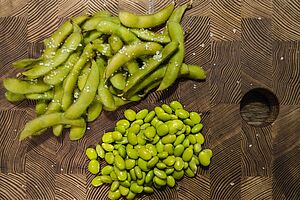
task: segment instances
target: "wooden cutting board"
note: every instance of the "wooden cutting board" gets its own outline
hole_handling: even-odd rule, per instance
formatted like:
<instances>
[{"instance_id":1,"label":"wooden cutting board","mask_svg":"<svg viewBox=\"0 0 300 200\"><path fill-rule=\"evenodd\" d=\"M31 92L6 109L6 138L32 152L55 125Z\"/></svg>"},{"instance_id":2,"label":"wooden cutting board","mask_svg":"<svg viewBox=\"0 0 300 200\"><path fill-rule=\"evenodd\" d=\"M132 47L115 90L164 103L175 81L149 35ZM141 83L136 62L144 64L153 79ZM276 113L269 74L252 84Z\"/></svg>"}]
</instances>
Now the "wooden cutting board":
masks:
<instances>
[{"instance_id":1,"label":"wooden cutting board","mask_svg":"<svg viewBox=\"0 0 300 200\"><path fill-rule=\"evenodd\" d=\"M156 192L149 196L140 196L141 199L274 199L300 199L300 45L300 1L294 0L194 0L193 8L187 11L181 24L188 33L186 37L186 51L185 62L202 66L209 72L205 82L201 82L181 80L167 91L150 93L144 101L126 106L137 110L145 107L151 109L160 104L178 100L184 104L187 110L203 112L204 133L206 140L205 146L212 148L214 155L211 165L208 169L199 168L197 178L185 178L179 182L175 188ZM5 0L0 2L0 142L0 199L107 199L108 187L92 188L90 182L92 177L86 170L87 160L84 153L85 148L98 142L103 132L112 129L116 120L121 118L124 107L115 112L104 112L98 120L90 125L85 137L77 142L69 142L67 134L60 138L56 138L49 132L40 137L18 143L17 136L26 122L34 117L34 103L29 101L13 104L4 100L3 78L15 76L19 70L11 68L11 63L17 59L39 56L43 47L42 40L49 36L69 17L87 13L93 13L99 10L108 10L117 15L119 9L124 9L139 13L152 13L169 4L170 0L163 1L153 0L76 0L72 1L64 0ZM250 90L257 87L267 88L275 94L279 101L279 113L275 122L260 127L249 125L240 116L240 100ZM179 0L175 2L181 4L184 0Z\"/></svg>"}]
</instances>

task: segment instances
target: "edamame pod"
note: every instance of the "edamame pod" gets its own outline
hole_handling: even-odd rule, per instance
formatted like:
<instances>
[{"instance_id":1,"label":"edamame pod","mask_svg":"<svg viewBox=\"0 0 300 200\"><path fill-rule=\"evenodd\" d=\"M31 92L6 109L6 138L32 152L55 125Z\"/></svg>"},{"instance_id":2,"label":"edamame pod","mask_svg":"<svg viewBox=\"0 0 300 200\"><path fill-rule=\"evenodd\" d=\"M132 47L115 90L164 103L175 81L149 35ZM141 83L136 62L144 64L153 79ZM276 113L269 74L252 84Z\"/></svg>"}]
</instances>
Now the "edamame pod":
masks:
<instances>
[{"instance_id":1,"label":"edamame pod","mask_svg":"<svg viewBox=\"0 0 300 200\"><path fill-rule=\"evenodd\" d=\"M153 32L147 29L131 29L132 32L139 38L145 41L149 41L156 42L163 44L166 44L170 42L171 40L169 36L167 35L162 34Z\"/></svg>"},{"instance_id":2,"label":"edamame pod","mask_svg":"<svg viewBox=\"0 0 300 200\"><path fill-rule=\"evenodd\" d=\"M16 78L8 78L3 80L3 84L6 89L7 90L13 93L18 94L23 94L38 93L42 93L47 91L51 89L52 87L40 81L26 81L20 80Z\"/></svg>"},{"instance_id":3,"label":"edamame pod","mask_svg":"<svg viewBox=\"0 0 300 200\"><path fill-rule=\"evenodd\" d=\"M24 128L22 132L20 133L19 138L20 141L25 139L26 138L43 129L51 127L55 125L61 124L65 124L73 126L77 126L81 127L85 126L85 122L83 118L77 119L69 119L65 117L63 113L61 113L57 112L59 113L54 113L43 115L40 116L28 122L27 123Z\"/></svg>"},{"instance_id":4,"label":"edamame pod","mask_svg":"<svg viewBox=\"0 0 300 200\"><path fill-rule=\"evenodd\" d=\"M95 61L92 61L92 64L91 71L89 75L86 83L83 90L80 95L76 102L73 104L66 110L65 115L67 118L74 119L79 117L84 113L87 108L92 102L95 97L99 80L99 71L98 66L97 66Z\"/></svg>"},{"instance_id":5,"label":"edamame pod","mask_svg":"<svg viewBox=\"0 0 300 200\"><path fill-rule=\"evenodd\" d=\"M138 57L146 55L154 55L157 51L161 51L162 47L160 44L152 42L144 42L142 43L137 43L125 46L115 55L112 58L108 64L106 68L105 75L105 79L107 79L116 71L127 62L128 62Z\"/></svg>"},{"instance_id":6,"label":"edamame pod","mask_svg":"<svg viewBox=\"0 0 300 200\"><path fill-rule=\"evenodd\" d=\"M122 24L128 27L135 28L149 28L157 26L162 24L165 23L172 13L174 9L174 3L171 3L171 4L158 12L153 14L143 15L138 15L128 12L124 11L120 11L119 14L119 18Z\"/></svg>"}]
</instances>

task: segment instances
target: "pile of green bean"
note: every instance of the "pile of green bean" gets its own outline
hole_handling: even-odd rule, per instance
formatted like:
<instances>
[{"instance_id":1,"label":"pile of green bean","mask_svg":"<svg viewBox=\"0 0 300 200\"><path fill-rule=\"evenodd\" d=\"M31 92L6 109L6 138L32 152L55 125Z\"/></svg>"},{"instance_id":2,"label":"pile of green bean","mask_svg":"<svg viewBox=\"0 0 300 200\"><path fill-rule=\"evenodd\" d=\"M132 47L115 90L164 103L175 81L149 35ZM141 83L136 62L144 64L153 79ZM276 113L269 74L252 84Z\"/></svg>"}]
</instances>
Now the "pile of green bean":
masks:
<instances>
[{"instance_id":1,"label":"pile of green bean","mask_svg":"<svg viewBox=\"0 0 300 200\"><path fill-rule=\"evenodd\" d=\"M157 188L162 188L165 186L174 187L177 180L183 179L184 174L188 177L194 177L197 172L198 165L209 166L212 155L211 149L201 149L205 139L200 132L203 126L200 115L195 112L187 112L178 101L172 101L170 105L164 104L160 107L155 107L154 111L149 112L146 108L136 113L133 109L129 109L124 112L125 118L118 121L114 131L104 133L102 140L102 144L97 144L94 149L93 147L86 148L86 155L90 160L88 166L89 172L96 175L92 181L92 185L96 187L106 184L111 184L110 190L108 194L109 199L119 199L122 195L128 199L132 199L138 194L143 192L148 193L154 192L153 186ZM100 171L100 162L101 158L105 160L107 164Z\"/></svg>"},{"instance_id":2,"label":"pile of green bean","mask_svg":"<svg viewBox=\"0 0 300 200\"><path fill-rule=\"evenodd\" d=\"M14 62L13 67L25 69L17 78L7 78L2 82L7 91L5 95L8 101L20 101L25 99L36 100L36 109L37 117L26 124L24 129L20 134L20 140L44 133L48 128L52 128L54 136L60 136L64 128L70 128L69 139L76 140L82 138L86 130L86 123L93 121L101 114L102 110L113 111L125 104L142 99L151 90L158 87L158 90L163 90L171 86L177 78L184 77L195 80L206 79L205 71L199 66L183 63L184 55L184 32L180 24L183 14L189 5L185 4L175 9L173 3L156 13L147 15L138 15L120 10L119 17L113 16L108 11L101 11L91 16L87 15L76 17L66 21L51 37L44 40L45 49L40 57L36 59L25 59ZM162 33L153 32L150 28L167 23Z\"/></svg>"}]
</instances>

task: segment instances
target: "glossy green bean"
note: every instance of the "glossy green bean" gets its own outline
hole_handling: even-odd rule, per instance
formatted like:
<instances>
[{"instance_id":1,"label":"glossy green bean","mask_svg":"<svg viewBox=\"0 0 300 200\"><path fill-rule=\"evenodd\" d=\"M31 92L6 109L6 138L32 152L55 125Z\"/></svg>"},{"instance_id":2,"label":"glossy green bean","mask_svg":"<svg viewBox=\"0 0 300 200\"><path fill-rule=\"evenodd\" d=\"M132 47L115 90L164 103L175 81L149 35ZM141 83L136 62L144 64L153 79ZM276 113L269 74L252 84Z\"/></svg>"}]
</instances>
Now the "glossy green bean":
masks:
<instances>
[{"instance_id":1,"label":"glossy green bean","mask_svg":"<svg viewBox=\"0 0 300 200\"><path fill-rule=\"evenodd\" d=\"M48 90L50 91L47 91L43 93L35 93L27 94L24 96L28 99L33 100L49 100L53 99L54 94L53 90Z\"/></svg>"},{"instance_id":2,"label":"glossy green bean","mask_svg":"<svg viewBox=\"0 0 300 200\"><path fill-rule=\"evenodd\" d=\"M87 31L89 31L97 29L97 25L102 22L104 21L108 21L115 24L120 24L120 22L118 18L117 17L109 16L111 17L103 16L105 17L97 16L93 16L93 17L86 21L82 26L82 30ZM102 32L101 30L100 32Z\"/></svg>"},{"instance_id":3,"label":"glossy green bean","mask_svg":"<svg viewBox=\"0 0 300 200\"><path fill-rule=\"evenodd\" d=\"M149 28L157 26L162 24L166 22L172 13L174 9L174 3L171 3L171 4L158 12L153 14L143 15L138 15L128 12L124 11L120 11L119 14L119 18L122 24L128 27L135 28Z\"/></svg>"},{"instance_id":4,"label":"glossy green bean","mask_svg":"<svg viewBox=\"0 0 300 200\"><path fill-rule=\"evenodd\" d=\"M43 57L40 57L35 59L33 58L28 58L16 61L12 63L12 66L16 68L26 68L31 67L35 64L43 59Z\"/></svg>"},{"instance_id":5,"label":"glossy green bean","mask_svg":"<svg viewBox=\"0 0 300 200\"><path fill-rule=\"evenodd\" d=\"M84 135L86 130L86 123L84 123L83 126L79 126L75 125L76 126L71 126L69 134L69 139L72 141L81 139Z\"/></svg>"},{"instance_id":6,"label":"glossy green bean","mask_svg":"<svg viewBox=\"0 0 300 200\"><path fill-rule=\"evenodd\" d=\"M185 12L187 8L191 6L191 3L187 3L183 5L178 7L178 8L175 9L168 20L169 23L170 21L180 23L184 13Z\"/></svg>"}]
</instances>

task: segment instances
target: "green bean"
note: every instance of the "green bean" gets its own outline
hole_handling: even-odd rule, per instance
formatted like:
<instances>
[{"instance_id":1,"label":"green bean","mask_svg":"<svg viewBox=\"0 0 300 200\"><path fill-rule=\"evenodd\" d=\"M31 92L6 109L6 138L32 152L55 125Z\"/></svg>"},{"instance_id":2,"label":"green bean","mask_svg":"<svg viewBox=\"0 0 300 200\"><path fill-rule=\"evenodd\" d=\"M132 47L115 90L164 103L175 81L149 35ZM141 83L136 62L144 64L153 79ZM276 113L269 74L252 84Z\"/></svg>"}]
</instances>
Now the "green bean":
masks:
<instances>
[{"instance_id":1,"label":"green bean","mask_svg":"<svg viewBox=\"0 0 300 200\"><path fill-rule=\"evenodd\" d=\"M155 137L156 133L156 129L152 126L151 126L147 128L146 127L144 134L148 139L153 139Z\"/></svg>"},{"instance_id":2,"label":"green bean","mask_svg":"<svg viewBox=\"0 0 300 200\"><path fill-rule=\"evenodd\" d=\"M120 184L119 181L114 181L111 185L110 191L111 190L113 192L117 190L118 189Z\"/></svg>"},{"instance_id":3,"label":"green bean","mask_svg":"<svg viewBox=\"0 0 300 200\"><path fill-rule=\"evenodd\" d=\"M169 61L164 77L158 89L159 90L163 90L167 88L174 83L174 82L177 78L180 71L180 68L182 64L184 57L184 34L181 25L178 23L172 22L168 22L167 26L172 41L175 41L179 43L178 50L171 58Z\"/></svg>"},{"instance_id":4,"label":"green bean","mask_svg":"<svg viewBox=\"0 0 300 200\"><path fill-rule=\"evenodd\" d=\"M143 43L138 43L132 44L125 46L115 55L114 55L106 68L105 74L105 78L107 79L116 71L127 62L128 62L138 57L145 55L154 55L154 54L162 49L162 46L157 43L151 42L145 42Z\"/></svg>"},{"instance_id":5,"label":"green bean","mask_svg":"<svg viewBox=\"0 0 300 200\"><path fill-rule=\"evenodd\" d=\"M57 85L61 83L67 76L71 70L72 68L79 59L80 53L80 51L77 51L69 56L68 60L63 64L50 72L44 76L43 81L48 84L51 85Z\"/></svg>"},{"instance_id":6,"label":"green bean","mask_svg":"<svg viewBox=\"0 0 300 200\"><path fill-rule=\"evenodd\" d=\"M185 170L185 174L189 177L194 177L195 175L195 174L189 167Z\"/></svg>"},{"instance_id":7,"label":"green bean","mask_svg":"<svg viewBox=\"0 0 300 200\"><path fill-rule=\"evenodd\" d=\"M119 14L119 18L122 24L128 27L135 28L149 28L157 26L162 24L165 23L172 13L174 9L174 3L171 4L158 12L153 14L143 15L138 15L128 12L124 11L120 11Z\"/></svg>"},{"instance_id":8,"label":"green bean","mask_svg":"<svg viewBox=\"0 0 300 200\"><path fill-rule=\"evenodd\" d=\"M130 187L130 190L135 193L142 193L143 189L143 186L138 185L136 182L133 182Z\"/></svg>"},{"instance_id":9,"label":"green bean","mask_svg":"<svg viewBox=\"0 0 300 200\"><path fill-rule=\"evenodd\" d=\"M3 80L3 84L6 89L7 90L13 93L18 94L25 94L38 93L42 93L47 91L51 89L52 87L40 81L25 81L14 78L8 78Z\"/></svg>"},{"instance_id":10,"label":"green bean","mask_svg":"<svg viewBox=\"0 0 300 200\"><path fill-rule=\"evenodd\" d=\"M93 41L98 38L102 35L102 33L96 30L91 30L93 31L88 32L87 36L84 37L84 44L87 44Z\"/></svg>"},{"instance_id":11,"label":"green bean","mask_svg":"<svg viewBox=\"0 0 300 200\"><path fill-rule=\"evenodd\" d=\"M44 62L40 62L34 66L30 69L22 73L24 75L31 78L36 78L41 77L65 62L71 54L72 52L76 50L80 43L82 39L82 35L80 33L74 32L68 37L63 45L56 53L54 57L47 60L44 60Z\"/></svg>"},{"instance_id":12,"label":"green bean","mask_svg":"<svg viewBox=\"0 0 300 200\"><path fill-rule=\"evenodd\" d=\"M128 195L129 191L129 189L121 185L119 186L119 190L122 196L124 196Z\"/></svg>"},{"instance_id":13,"label":"green bean","mask_svg":"<svg viewBox=\"0 0 300 200\"><path fill-rule=\"evenodd\" d=\"M195 125L192 129L191 132L195 134L196 133L197 133L203 128L203 124L199 124Z\"/></svg>"},{"instance_id":14,"label":"green bean","mask_svg":"<svg viewBox=\"0 0 300 200\"><path fill-rule=\"evenodd\" d=\"M190 161L193 155L193 149L187 148L188 149L184 149L186 150L184 151L182 156L183 160L187 162Z\"/></svg>"},{"instance_id":15,"label":"green bean","mask_svg":"<svg viewBox=\"0 0 300 200\"><path fill-rule=\"evenodd\" d=\"M100 21L97 26L97 30L105 34L110 35L115 35L122 39L126 44L130 44L131 43L140 41L131 31L124 27L115 23L108 21Z\"/></svg>"},{"instance_id":16,"label":"green bean","mask_svg":"<svg viewBox=\"0 0 300 200\"><path fill-rule=\"evenodd\" d=\"M148 115L149 111L147 109L143 109L139 111L136 115L136 119L139 120L137 119L142 119L142 120Z\"/></svg>"},{"instance_id":17,"label":"green bean","mask_svg":"<svg viewBox=\"0 0 300 200\"><path fill-rule=\"evenodd\" d=\"M168 168L167 168L165 172L166 172L167 175L171 175L174 171L174 168L172 167Z\"/></svg>"},{"instance_id":18,"label":"green bean","mask_svg":"<svg viewBox=\"0 0 300 200\"><path fill-rule=\"evenodd\" d=\"M147 166L147 161L146 161L141 158L139 158L137 162L138 165L142 171L147 172L149 171L149 168Z\"/></svg>"},{"instance_id":19,"label":"green bean","mask_svg":"<svg viewBox=\"0 0 300 200\"><path fill-rule=\"evenodd\" d=\"M107 17L108 16L103 17L97 16L93 16L93 17L86 21L82 26L82 30L87 31L89 31L97 29L97 26L99 23L108 21L109 22L117 25L118 23L119 25L119 19L116 17L111 17L113 16ZM105 32L99 31L103 33Z\"/></svg>"},{"instance_id":20,"label":"green bean","mask_svg":"<svg viewBox=\"0 0 300 200\"><path fill-rule=\"evenodd\" d=\"M88 148L86 149L86 153L87 157L91 160L93 160L97 159L97 155L98 157L96 150L93 148Z\"/></svg>"},{"instance_id":21,"label":"green bean","mask_svg":"<svg viewBox=\"0 0 300 200\"><path fill-rule=\"evenodd\" d=\"M97 65L95 61L92 61L92 64L91 71L89 75L86 83L83 90L79 96L79 97L76 102L69 107L65 112L65 116L71 119L74 119L80 117L91 103L95 97L99 80L99 70Z\"/></svg>"},{"instance_id":22,"label":"green bean","mask_svg":"<svg viewBox=\"0 0 300 200\"><path fill-rule=\"evenodd\" d=\"M20 141L25 139L26 138L43 129L56 125L61 124L65 124L75 126L79 126L83 127L85 124L85 122L83 118L78 119L74 119L74 120L66 118L63 113L52 113L50 114L42 115L28 122L27 123L24 128L22 132L20 133L19 138Z\"/></svg>"},{"instance_id":23,"label":"green bean","mask_svg":"<svg viewBox=\"0 0 300 200\"><path fill-rule=\"evenodd\" d=\"M82 70L79 76L78 77L77 85L79 90L82 91L86 83L86 82L91 70L91 62L87 62L83 69Z\"/></svg>"},{"instance_id":24,"label":"green bean","mask_svg":"<svg viewBox=\"0 0 300 200\"><path fill-rule=\"evenodd\" d=\"M163 62L171 56L176 50L178 46L178 43L176 42L171 42L165 46L160 53L160 49L158 49L154 52L157 52L156 55L155 55L146 62L145 63L141 70L140 70L129 77L128 82L126 86L123 91L126 92L130 89L137 83L141 80L147 75L153 71Z\"/></svg>"},{"instance_id":25,"label":"green bean","mask_svg":"<svg viewBox=\"0 0 300 200\"><path fill-rule=\"evenodd\" d=\"M126 76L125 78L124 74L120 73L117 73L113 75L110 79L111 84L117 89L119 90L123 90L125 88L126 82Z\"/></svg>"},{"instance_id":26,"label":"green bean","mask_svg":"<svg viewBox=\"0 0 300 200\"><path fill-rule=\"evenodd\" d=\"M169 156L163 160L163 164L164 162L168 167L169 165L169 167L174 165L175 161L175 156Z\"/></svg>"},{"instance_id":27,"label":"green bean","mask_svg":"<svg viewBox=\"0 0 300 200\"><path fill-rule=\"evenodd\" d=\"M136 193L131 192L133 191L129 191L128 195L126 197L127 200L133 200L135 198L136 194Z\"/></svg>"},{"instance_id":28,"label":"green bean","mask_svg":"<svg viewBox=\"0 0 300 200\"><path fill-rule=\"evenodd\" d=\"M159 168L154 168L154 172L155 176L156 176L162 179L166 179L167 177L166 173L164 171L157 169Z\"/></svg>"},{"instance_id":29,"label":"green bean","mask_svg":"<svg viewBox=\"0 0 300 200\"><path fill-rule=\"evenodd\" d=\"M102 137L102 142L107 143L113 143L114 141L113 137L112 136L112 132L108 132L104 133L104 135Z\"/></svg>"},{"instance_id":30,"label":"green bean","mask_svg":"<svg viewBox=\"0 0 300 200\"><path fill-rule=\"evenodd\" d=\"M165 44L169 43L171 41L169 36L167 35L156 33L146 29L131 29L132 32L139 38L145 41L149 41L156 42L160 43Z\"/></svg>"},{"instance_id":31,"label":"green bean","mask_svg":"<svg viewBox=\"0 0 300 200\"><path fill-rule=\"evenodd\" d=\"M160 186L165 186L166 184L166 180L160 178L156 176L154 176L153 181L154 183Z\"/></svg>"},{"instance_id":32,"label":"green bean","mask_svg":"<svg viewBox=\"0 0 300 200\"><path fill-rule=\"evenodd\" d=\"M112 183L112 178L110 176L106 175L101 175L103 176L100 176L101 181L104 183Z\"/></svg>"},{"instance_id":33,"label":"green bean","mask_svg":"<svg viewBox=\"0 0 300 200\"><path fill-rule=\"evenodd\" d=\"M119 155L116 155L114 161L115 166L119 168L121 170L125 170L125 162L123 158Z\"/></svg>"},{"instance_id":34,"label":"green bean","mask_svg":"<svg viewBox=\"0 0 300 200\"><path fill-rule=\"evenodd\" d=\"M175 170L172 175L176 180L180 180L184 175L184 171L183 170L179 171L177 171Z\"/></svg>"},{"instance_id":35,"label":"green bean","mask_svg":"<svg viewBox=\"0 0 300 200\"><path fill-rule=\"evenodd\" d=\"M108 42L111 48L113 53L115 54L116 53L123 47L123 43L121 39L119 39L121 38L115 35L111 35L108 39Z\"/></svg>"},{"instance_id":36,"label":"green bean","mask_svg":"<svg viewBox=\"0 0 300 200\"><path fill-rule=\"evenodd\" d=\"M172 111L176 111L178 109L183 109L183 107L181 103L177 101L173 101L170 103L170 107L174 110Z\"/></svg>"},{"instance_id":37,"label":"green bean","mask_svg":"<svg viewBox=\"0 0 300 200\"><path fill-rule=\"evenodd\" d=\"M79 59L70 72L64 81L63 88L64 89L62 101L62 106L63 110L67 110L72 103L73 99L72 100L72 96L77 80L79 75L82 68L84 67L87 60L93 56L93 52L92 45L90 44L88 44L84 49Z\"/></svg>"},{"instance_id":38,"label":"green bean","mask_svg":"<svg viewBox=\"0 0 300 200\"><path fill-rule=\"evenodd\" d=\"M46 114L44 113L48 110L47 109L48 104L46 100L38 100L35 107L35 112L36 112L38 116L44 114Z\"/></svg>"}]
</instances>

